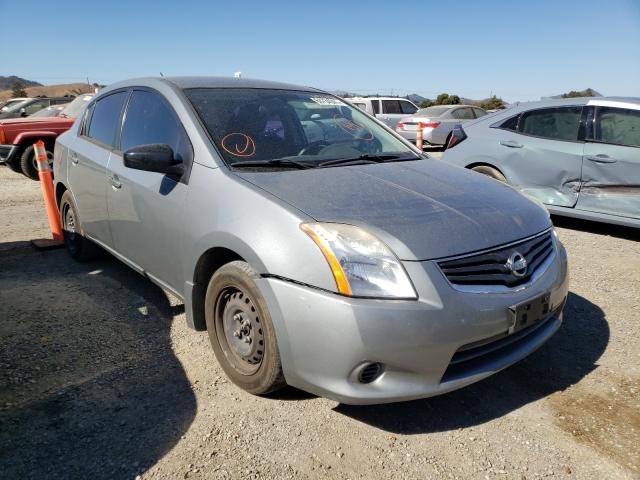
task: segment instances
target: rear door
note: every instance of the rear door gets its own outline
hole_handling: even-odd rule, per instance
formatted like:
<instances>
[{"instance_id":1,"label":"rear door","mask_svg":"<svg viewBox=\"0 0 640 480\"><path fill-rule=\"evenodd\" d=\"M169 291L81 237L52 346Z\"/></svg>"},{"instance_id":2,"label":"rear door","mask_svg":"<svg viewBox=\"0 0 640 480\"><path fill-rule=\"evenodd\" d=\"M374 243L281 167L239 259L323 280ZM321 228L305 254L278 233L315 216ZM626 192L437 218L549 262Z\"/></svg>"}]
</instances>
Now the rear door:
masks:
<instances>
[{"instance_id":1,"label":"rear door","mask_svg":"<svg viewBox=\"0 0 640 480\"><path fill-rule=\"evenodd\" d=\"M584 146L584 161L582 171L582 184L577 207L583 210L634 218L640 218L640 104L634 108L621 108L610 106L601 106L591 107L587 123L587 140Z\"/></svg>"},{"instance_id":2,"label":"rear door","mask_svg":"<svg viewBox=\"0 0 640 480\"><path fill-rule=\"evenodd\" d=\"M514 131L504 127L500 133L498 149L501 153L501 163L511 183L522 191L535 197L545 204L567 207L574 207L578 199L581 175L583 144L579 139L582 106L562 106L525 111L518 116Z\"/></svg>"},{"instance_id":3,"label":"rear door","mask_svg":"<svg viewBox=\"0 0 640 480\"><path fill-rule=\"evenodd\" d=\"M177 291L182 291L181 251L184 213L188 178L193 155L191 144L177 116L167 101L157 92L145 89L134 89L126 107L118 150L113 153L109 165L108 209L110 226L116 249L138 268L145 271L158 282ZM172 148L177 161L185 163L185 173L181 179L160 173L132 169L124 166L123 152L133 147L148 144L166 144Z\"/></svg>"},{"instance_id":4,"label":"rear door","mask_svg":"<svg viewBox=\"0 0 640 480\"><path fill-rule=\"evenodd\" d=\"M71 189L82 226L86 233L109 246L113 245L108 223L107 204L107 167L111 154L114 149L116 133L119 127L122 110L127 95L127 91L119 91L103 97L89 107L85 114L79 134L73 141L68 151L68 176Z\"/></svg>"}]
</instances>

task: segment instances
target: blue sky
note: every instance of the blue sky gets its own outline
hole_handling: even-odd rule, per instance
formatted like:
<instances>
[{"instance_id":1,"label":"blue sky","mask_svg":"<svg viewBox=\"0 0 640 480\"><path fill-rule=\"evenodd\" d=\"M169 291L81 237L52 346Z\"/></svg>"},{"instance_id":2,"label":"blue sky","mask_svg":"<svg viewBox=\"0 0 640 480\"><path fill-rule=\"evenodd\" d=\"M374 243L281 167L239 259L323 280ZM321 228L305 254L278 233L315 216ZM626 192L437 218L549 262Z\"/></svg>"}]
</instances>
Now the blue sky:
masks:
<instances>
[{"instance_id":1,"label":"blue sky","mask_svg":"<svg viewBox=\"0 0 640 480\"><path fill-rule=\"evenodd\" d=\"M144 1L0 0L0 18L7 20L0 31L0 75L16 75L48 84L88 80L106 84L125 78L150 75L230 75L239 70L246 77L283 81L332 90L343 89L367 94L416 93L432 98L442 91L480 99L494 93L508 101L525 100L591 87L606 95L640 96L640 0L573 1L547 0L370 1L328 0L320 2L298 1Z\"/></svg>"}]
</instances>

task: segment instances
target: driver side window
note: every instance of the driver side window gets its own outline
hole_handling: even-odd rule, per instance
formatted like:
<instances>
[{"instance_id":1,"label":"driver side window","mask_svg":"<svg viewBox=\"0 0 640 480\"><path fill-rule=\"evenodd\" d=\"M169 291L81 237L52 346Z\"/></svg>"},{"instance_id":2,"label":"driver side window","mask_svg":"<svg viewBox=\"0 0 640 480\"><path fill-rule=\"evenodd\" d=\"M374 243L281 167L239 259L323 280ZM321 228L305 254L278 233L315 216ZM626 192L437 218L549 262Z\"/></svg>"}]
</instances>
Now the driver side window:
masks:
<instances>
[{"instance_id":1,"label":"driver side window","mask_svg":"<svg viewBox=\"0 0 640 480\"><path fill-rule=\"evenodd\" d=\"M121 135L120 150L125 151L133 147L150 144L166 144L172 148L177 161L187 162L191 160L191 145L185 132L177 117L167 104L156 94L148 91L134 90L128 103Z\"/></svg>"}]
</instances>

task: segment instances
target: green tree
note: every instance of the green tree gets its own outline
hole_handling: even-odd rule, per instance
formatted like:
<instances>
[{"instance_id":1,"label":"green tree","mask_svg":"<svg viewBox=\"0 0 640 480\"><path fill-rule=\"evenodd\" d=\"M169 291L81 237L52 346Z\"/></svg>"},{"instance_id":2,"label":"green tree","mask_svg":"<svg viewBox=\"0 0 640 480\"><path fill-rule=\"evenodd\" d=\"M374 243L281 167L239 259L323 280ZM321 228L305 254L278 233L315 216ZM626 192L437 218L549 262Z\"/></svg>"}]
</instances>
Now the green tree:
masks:
<instances>
[{"instance_id":1,"label":"green tree","mask_svg":"<svg viewBox=\"0 0 640 480\"><path fill-rule=\"evenodd\" d=\"M27 93L23 86L20 82L15 82L12 87L12 97L27 97Z\"/></svg>"},{"instance_id":2,"label":"green tree","mask_svg":"<svg viewBox=\"0 0 640 480\"><path fill-rule=\"evenodd\" d=\"M591 97L595 96L595 95L594 91L590 88L585 89L587 90L579 91L573 91L573 90L567 93L562 94L561 97L564 98L586 97Z\"/></svg>"},{"instance_id":3,"label":"green tree","mask_svg":"<svg viewBox=\"0 0 640 480\"><path fill-rule=\"evenodd\" d=\"M420 108L427 108L432 106L435 105L434 101L433 101L429 99L424 99L419 105Z\"/></svg>"},{"instance_id":4,"label":"green tree","mask_svg":"<svg viewBox=\"0 0 640 480\"><path fill-rule=\"evenodd\" d=\"M436 105L450 105L459 104L461 103L460 98L459 96L455 95L450 95L447 93L442 93L437 96L437 97L434 103Z\"/></svg>"},{"instance_id":5,"label":"green tree","mask_svg":"<svg viewBox=\"0 0 640 480\"><path fill-rule=\"evenodd\" d=\"M494 95L489 98L483 101L478 105L485 110L494 110L504 108L504 101L500 98Z\"/></svg>"}]
</instances>

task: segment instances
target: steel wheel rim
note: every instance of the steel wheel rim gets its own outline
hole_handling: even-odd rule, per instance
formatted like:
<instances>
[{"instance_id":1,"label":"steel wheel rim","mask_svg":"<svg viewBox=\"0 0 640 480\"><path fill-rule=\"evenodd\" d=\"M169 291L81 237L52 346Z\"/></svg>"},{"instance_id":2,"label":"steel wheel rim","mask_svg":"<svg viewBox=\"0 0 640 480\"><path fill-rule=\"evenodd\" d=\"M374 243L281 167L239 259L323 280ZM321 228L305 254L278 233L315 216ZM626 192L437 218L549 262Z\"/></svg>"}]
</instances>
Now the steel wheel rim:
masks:
<instances>
[{"instance_id":1,"label":"steel wheel rim","mask_svg":"<svg viewBox=\"0 0 640 480\"><path fill-rule=\"evenodd\" d=\"M264 336L260 316L251 298L240 289L234 286L230 286L223 289L218 298L216 308L216 328L218 340L227 359L240 374L247 375L252 375L259 369L264 358Z\"/></svg>"},{"instance_id":2,"label":"steel wheel rim","mask_svg":"<svg viewBox=\"0 0 640 480\"><path fill-rule=\"evenodd\" d=\"M63 229L69 240L72 241L75 239L76 231L76 225L75 218L72 207L67 203L63 206Z\"/></svg>"}]
</instances>

